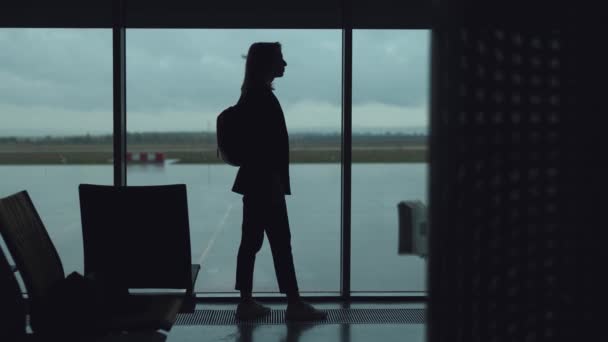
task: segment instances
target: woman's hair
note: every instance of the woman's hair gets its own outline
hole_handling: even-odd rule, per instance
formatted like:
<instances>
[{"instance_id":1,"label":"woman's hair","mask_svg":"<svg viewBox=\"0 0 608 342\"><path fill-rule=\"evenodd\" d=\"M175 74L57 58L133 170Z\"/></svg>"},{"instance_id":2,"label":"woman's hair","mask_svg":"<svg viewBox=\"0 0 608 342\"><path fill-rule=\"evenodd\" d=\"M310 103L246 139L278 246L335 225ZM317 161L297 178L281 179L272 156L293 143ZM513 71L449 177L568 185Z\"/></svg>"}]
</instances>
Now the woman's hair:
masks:
<instances>
[{"instance_id":1,"label":"woman's hair","mask_svg":"<svg viewBox=\"0 0 608 342\"><path fill-rule=\"evenodd\" d=\"M240 91L243 93L248 89L255 87L265 87L265 77L270 71L273 63L281 51L281 44L278 42L256 42L251 45L248 51L247 55L243 56L246 60L244 80ZM270 88L274 89L271 83Z\"/></svg>"}]
</instances>

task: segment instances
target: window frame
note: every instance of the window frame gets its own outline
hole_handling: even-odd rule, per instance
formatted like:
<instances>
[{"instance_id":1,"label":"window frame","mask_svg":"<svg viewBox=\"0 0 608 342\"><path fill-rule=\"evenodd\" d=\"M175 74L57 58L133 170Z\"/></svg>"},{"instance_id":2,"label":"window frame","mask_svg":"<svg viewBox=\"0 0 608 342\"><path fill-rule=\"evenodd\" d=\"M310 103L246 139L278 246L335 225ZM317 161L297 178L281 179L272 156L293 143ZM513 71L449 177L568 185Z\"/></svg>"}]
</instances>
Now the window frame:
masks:
<instances>
[{"instance_id":1,"label":"window frame","mask_svg":"<svg viewBox=\"0 0 608 342\"><path fill-rule=\"evenodd\" d=\"M409 291L392 292L380 291L352 292L351 287L351 218L352 176L352 42L353 29L431 29L430 18L430 6L415 6L401 22L392 15L386 14L387 20L367 18L362 14L360 2L349 0L336 0L338 6L332 14L317 22L303 17L295 21L280 19L276 12L266 13L271 20L264 24L264 14L259 22L252 19L248 22L248 12L244 11L239 13L244 20L236 21L229 11L225 11L225 17L213 16L213 19L195 20L182 11L182 19L177 11L168 21L161 11L151 11L133 26L128 24L128 5L125 0L112 0L107 6L102 12L86 10L81 6L67 7L56 6L52 8L63 15L54 17L47 12L48 5L37 6L41 11L22 5L9 5L4 15L0 16L0 27L47 28L111 28L113 37L113 161L114 185L123 186L127 184L126 154L127 148L126 71L126 36L128 28L192 28L203 29L226 28L267 29L340 29L342 33L342 91L341 192L340 291L338 295L334 293L307 293L306 298L313 298L318 301L352 300L367 301L427 301L427 292ZM215 293L197 292L197 298L206 301L230 301L235 299L236 295ZM433 70L433 31L431 35L429 69ZM272 294L257 297L270 300L278 298ZM429 175L433 174L432 162L433 158L429 158ZM311 17L320 15L320 10L310 12ZM60 0L65 4L77 3L71 0ZM371 13L375 16L384 11L382 10ZM168 1L164 5L174 10ZM12 15L27 11L27 15ZM80 18L75 23L72 18ZM154 24L146 25L146 20ZM429 155L433 148L429 145ZM75 13L88 15L69 15ZM108 18L108 9L112 18ZM432 72L430 82L433 83ZM253 14L259 17L260 13Z\"/></svg>"}]
</instances>

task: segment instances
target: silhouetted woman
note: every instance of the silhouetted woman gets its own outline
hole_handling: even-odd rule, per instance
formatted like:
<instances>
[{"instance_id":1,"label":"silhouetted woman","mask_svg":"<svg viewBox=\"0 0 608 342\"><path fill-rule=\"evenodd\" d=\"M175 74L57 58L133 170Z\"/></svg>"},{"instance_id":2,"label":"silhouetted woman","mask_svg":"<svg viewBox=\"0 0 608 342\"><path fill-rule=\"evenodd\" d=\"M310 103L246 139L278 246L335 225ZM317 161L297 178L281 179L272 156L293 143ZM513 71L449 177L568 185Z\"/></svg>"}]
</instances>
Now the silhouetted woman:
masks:
<instances>
[{"instance_id":1,"label":"silhouetted woman","mask_svg":"<svg viewBox=\"0 0 608 342\"><path fill-rule=\"evenodd\" d=\"M237 319L252 319L269 313L270 309L252 300L252 287L255 258L262 245L265 231L271 248L275 270L280 292L287 294L288 304L285 319L292 320L324 319L326 315L300 299L294 266L290 241L291 237L285 200L285 195L290 195L288 135L282 110L279 102L273 93L272 81L277 77L282 77L287 64L283 59L280 42L259 42L251 45L246 58L245 74L239 101L243 107L245 115L244 122L247 132L244 136L247 156L238 171L232 190L243 195L243 215L241 243L238 251L235 289L240 291L241 300L237 308Z\"/></svg>"}]
</instances>

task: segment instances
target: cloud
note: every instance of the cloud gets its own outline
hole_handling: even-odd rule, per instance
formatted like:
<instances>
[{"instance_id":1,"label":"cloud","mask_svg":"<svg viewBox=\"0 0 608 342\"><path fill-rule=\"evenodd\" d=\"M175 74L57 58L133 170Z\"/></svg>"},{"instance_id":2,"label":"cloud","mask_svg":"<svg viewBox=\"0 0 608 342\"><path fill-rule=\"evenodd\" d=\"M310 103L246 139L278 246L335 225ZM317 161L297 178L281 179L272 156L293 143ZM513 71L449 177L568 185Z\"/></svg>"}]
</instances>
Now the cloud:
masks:
<instances>
[{"instance_id":1,"label":"cloud","mask_svg":"<svg viewBox=\"0 0 608 342\"><path fill-rule=\"evenodd\" d=\"M0 132L0 136L25 135L42 135L105 134L112 134L112 111L82 111L28 106L0 105L0 113L9 113L9 117L26 118L29 124L19 120L4 120ZM353 131L400 131L410 128L428 127L428 111L426 107L403 107L381 103L368 103L353 106ZM223 108L194 111L163 110L142 112L132 111L128 112L127 128L129 132L160 131L215 131L216 117ZM341 130L341 107L331 103L307 100L283 106L289 132L310 131L337 132Z\"/></svg>"},{"instance_id":2,"label":"cloud","mask_svg":"<svg viewBox=\"0 0 608 342\"><path fill-rule=\"evenodd\" d=\"M333 131L341 131L341 108L333 103L327 102L320 102L309 100L304 100L283 107L287 128L322 129L320 128Z\"/></svg>"},{"instance_id":3,"label":"cloud","mask_svg":"<svg viewBox=\"0 0 608 342\"><path fill-rule=\"evenodd\" d=\"M411 127L416 128L423 127L427 127L429 118L428 107L424 105L413 107L405 107L376 102L372 102L363 104L354 105L352 110L353 114L352 121L353 129L379 129L391 127L397 129L401 129Z\"/></svg>"},{"instance_id":4,"label":"cloud","mask_svg":"<svg viewBox=\"0 0 608 342\"><path fill-rule=\"evenodd\" d=\"M397 131L401 131L408 128L419 128L428 126L428 106L406 107L376 102L353 104L352 111L352 123L354 131L376 131L380 130ZM302 101L283 108L286 119L286 123L289 129L320 130L341 131L341 119L342 111L340 106L327 102Z\"/></svg>"},{"instance_id":5,"label":"cloud","mask_svg":"<svg viewBox=\"0 0 608 342\"><path fill-rule=\"evenodd\" d=\"M366 103L353 106L353 127L355 131L378 130L400 131L407 128L418 128L428 126L428 110L426 106L414 107L404 107L379 103ZM223 107L215 110L199 111L130 113L128 117L128 131L195 131L208 130L215 131L215 119ZM319 130L336 132L341 130L341 108L333 103L307 100L283 106L287 126L290 132ZM170 116L173 120L166 120Z\"/></svg>"},{"instance_id":6,"label":"cloud","mask_svg":"<svg viewBox=\"0 0 608 342\"><path fill-rule=\"evenodd\" d=\"M94 110L84 111L72 109L54 108L44 105L29 105L27 106L0 104L0 113L2 125L0 127L0 136L34 136L57 135L106 134L111 134L113 125L112 120L112 110L100 111Z\"/></svg>"},{"instance_id":7,"label":"cloud","mask_svg":"<svg viewBox=\"0 0 608 342\"><path fill-rule=\"evenodd\" d=\"M111 30L25 29L0 29L0 37L2 37L2 46L0 50L0 103L24 106L47 106L51 108L59 108L96 111L105 109L112 104L112 79Z\"/></svg>"},{"instance_id":8,"label":"cloud","mask_svg":"<svg viewBox=\"0 0 608 342\"><path fill-rule=\"evenodd\" d=\"M284 56L288 64L284 77L275 81L275 91L293 128L322 127L329 129L339 125L341 99L342 47L341 30L239 30L129 29L127 34L127 107L129 114L128 127L159 130L194 127L200 122L214 121L219 111L237 101L244 70L244 60L241 56L246 53L250 44L256 41L278 41L282 43ZM59 134L69 129L75 133L100 130L98 121L111 120L112 102L112 42L111 29L0 29L0 114L3 124L2 135L10 126L15 132L38 130ZM428 53L429 35L427 31L355 30L353 37L353 107L376 114L361 118L361 123L368 126L407 125L425 122L418 113L425 110L428 99ZM81 122L80 117L95 118ZM98 120L97 115L110 115Z\"/></svg>"}]
</instances>

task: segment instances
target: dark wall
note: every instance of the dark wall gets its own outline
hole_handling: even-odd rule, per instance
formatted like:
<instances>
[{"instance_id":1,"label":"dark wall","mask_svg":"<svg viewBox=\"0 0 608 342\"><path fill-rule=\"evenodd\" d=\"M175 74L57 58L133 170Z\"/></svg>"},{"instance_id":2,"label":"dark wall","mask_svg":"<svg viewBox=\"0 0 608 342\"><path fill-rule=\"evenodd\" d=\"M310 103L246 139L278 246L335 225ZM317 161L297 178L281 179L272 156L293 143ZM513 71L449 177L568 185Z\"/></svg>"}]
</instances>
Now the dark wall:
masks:
<instances>
[{"instance_id":1,"label":"dark wall","mask_svg":"<svg viewBox=\"0 0 608 342\"><path fill-rule=\"evenodd\" d=\"M270 0L235 0L213 1L179 0L126 0L122 1L98 0L83 1L71 0L44 1L40 0L11 1L4 4L0 16L0 26L11 27L111 27L113 6L124 6L126 13L125 19L127 27L165 27L192 28L196 27L225 28L341 28L344 22L343 8L352 13L354 28L406 28L429 27L431 23L431 0L404 1L390 0L367 1L363 0L320 0L298 1Z\"/></svg>"}]
</instances>

